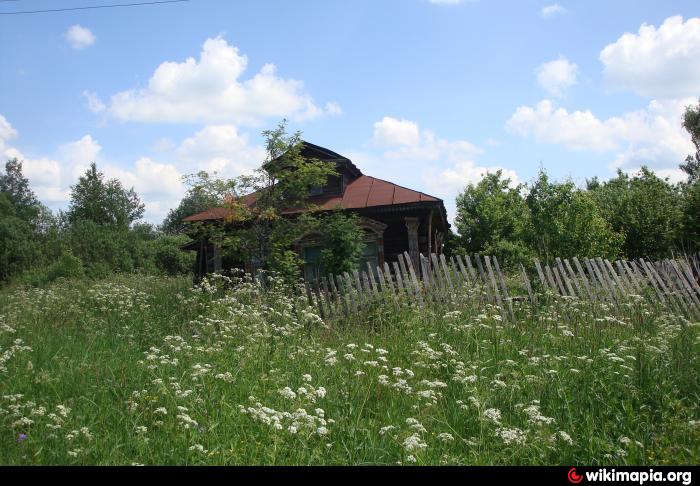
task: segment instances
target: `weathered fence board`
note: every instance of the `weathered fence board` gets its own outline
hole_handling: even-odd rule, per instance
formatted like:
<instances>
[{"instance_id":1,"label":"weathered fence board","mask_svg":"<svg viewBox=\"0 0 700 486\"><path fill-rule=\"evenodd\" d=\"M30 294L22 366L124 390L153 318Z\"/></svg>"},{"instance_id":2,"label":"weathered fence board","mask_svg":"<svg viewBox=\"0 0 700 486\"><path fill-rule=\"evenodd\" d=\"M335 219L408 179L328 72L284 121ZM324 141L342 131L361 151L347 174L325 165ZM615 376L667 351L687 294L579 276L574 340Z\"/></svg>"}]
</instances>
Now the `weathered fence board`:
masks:
<instances>
[{"instance_id":1,"label":"weathered fence board","mask_svg":"<svg viewBox=\"0 0 700 486\"><path fill-rule=\"evenodd\" d=\"M479 305L487 302L497 306L504 320L514 320L521 307L512 305L516 300L538 305L539 299L525 266L519 265L520 278L525 287L517 286L528 295L512 296L501 264L496 257L477 255L457 255L448 259L445 255L419 255L417 261L420 268L416 269L408 253L404 252L393 262L375 266L367 263L366 269L323 276L314 282L303 282L308 304L315 308L322 319L344 316L348 318L361 315L380 305L389 305L398 310L403 305L436 306L440 309L453 305L457 296ZM535 258L533 273L537 275L541 288L556 298L567 297L593 303L606 302L620 308L624 304L641 299L657 307L666 308L693 319L700 318L700 260L697 255L653 262L642 259L635 261L618 260L613 263L601 258L566 259L554 258L551 265L543 264Z\"/></svg>"}]
</instances>

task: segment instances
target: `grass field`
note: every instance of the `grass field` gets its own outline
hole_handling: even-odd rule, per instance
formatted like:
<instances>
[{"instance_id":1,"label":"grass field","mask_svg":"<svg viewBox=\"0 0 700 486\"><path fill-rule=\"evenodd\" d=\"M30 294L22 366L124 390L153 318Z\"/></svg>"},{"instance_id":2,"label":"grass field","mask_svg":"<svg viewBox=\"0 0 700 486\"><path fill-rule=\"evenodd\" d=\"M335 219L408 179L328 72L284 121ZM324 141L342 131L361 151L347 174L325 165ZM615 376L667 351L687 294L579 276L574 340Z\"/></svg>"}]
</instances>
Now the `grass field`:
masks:
<instances>
[{"instance_id":1,"label":"grass field","mask_svg":"<svg viewBox=\"0 0 700 486\"><path fill-rule=\"evenodd\" d=\"M458 293L447 307L434 309L384 307L341 323L324 323L300 296L280 285L264 293L250 282L229 289L221 279L193 290L190 279L118 276L103 281L62 281L46 289L0 291L0 464L615 464L700 464L700 336L698 324L664 313L634 299L619 311L566 299L536 309L517 308L517 323L503 322L496 307L473 308Z\"/></svg>"}]
</instances>

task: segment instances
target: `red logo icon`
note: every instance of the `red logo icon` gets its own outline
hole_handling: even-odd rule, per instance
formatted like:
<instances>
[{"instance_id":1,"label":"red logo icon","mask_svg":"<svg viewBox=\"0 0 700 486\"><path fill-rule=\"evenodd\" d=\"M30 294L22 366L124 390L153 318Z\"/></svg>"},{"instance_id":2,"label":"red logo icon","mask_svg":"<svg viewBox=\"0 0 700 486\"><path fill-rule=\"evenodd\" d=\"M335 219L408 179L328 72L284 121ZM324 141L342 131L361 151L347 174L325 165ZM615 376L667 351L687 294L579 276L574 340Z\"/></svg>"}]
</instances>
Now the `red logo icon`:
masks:
<instances>
[{"instance_id":1,"label":"red logo icon","mask_svg":"<svg viewBox=\"0 0 700 486\"><path fill-rule=\"evenodd\" d=\"M568 479L572 484L576 484L580 483L583 479L583 475L579 475L576 470L576 468L571 468L568 473Z\"/></svg>"}]
</instances>

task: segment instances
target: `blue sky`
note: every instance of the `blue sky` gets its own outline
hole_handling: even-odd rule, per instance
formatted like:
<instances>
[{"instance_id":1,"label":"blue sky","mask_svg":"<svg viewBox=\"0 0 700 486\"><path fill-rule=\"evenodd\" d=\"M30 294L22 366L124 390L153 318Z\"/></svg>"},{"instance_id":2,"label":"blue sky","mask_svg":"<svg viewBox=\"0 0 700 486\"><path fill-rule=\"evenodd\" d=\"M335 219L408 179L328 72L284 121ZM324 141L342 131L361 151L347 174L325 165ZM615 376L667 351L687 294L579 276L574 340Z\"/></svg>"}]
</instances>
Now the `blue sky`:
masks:
<instances>
[{"instance_id":1,"label":"blue sky","mask_svg":"<svg viewBox=\"0 0 700 486\"><path fill-rule=\"evenodd\" d=\"M631 172L646 164L675 181L682 177L676 167L693 148L679 121L684 107L700 97L700 10L696 1L558 1L440 0L254 1L192 0L188 3L26 15L0 15L0 155L25 159L25 171L39 197L53 209L67 207L70 186L93 159L105 173L135 187L147 204L147 219L158 223L185 191L179 177L204 169L230 177L253 170L263 156L260 133L285 117L312 142L349 156L364 172L444 198L451 214L458 191L488 170L502 169L517 182L529 182L543 166L555 179L570 177L579 185L592 176L608 178L619 168ZM0 3L0 12L119 3L102 0L24 0Z\"/></svg>"}]
</instances>

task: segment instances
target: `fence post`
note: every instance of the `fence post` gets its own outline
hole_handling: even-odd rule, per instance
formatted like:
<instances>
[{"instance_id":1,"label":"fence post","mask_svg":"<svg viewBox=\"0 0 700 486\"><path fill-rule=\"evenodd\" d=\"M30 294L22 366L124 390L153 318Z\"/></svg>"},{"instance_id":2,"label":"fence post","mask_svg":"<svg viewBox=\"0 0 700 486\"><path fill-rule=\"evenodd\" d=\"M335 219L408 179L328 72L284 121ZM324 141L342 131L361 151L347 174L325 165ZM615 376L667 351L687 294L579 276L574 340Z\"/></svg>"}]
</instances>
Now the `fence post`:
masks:
<instances>
[{"instance_id":1,"label":"fence post","mask_svg":"<svg viewBox=\"0 0 700 486\"><path fill-rule=\"evenodd\" d=\"M484 258L490 279L492 284L496 299L497 304L501 309L502 312L505 316L505 309L503 305L500 293L498 289L498 285L496 283L489 256L485 256Z\"/></svg>"},{"instance_id":2,"label":"fence post","mask_svg":"<svg viewBox=\"0 0 700 486\"><path fill-rule=\"evenodd\" d=\"M521 269L521 273L527 290L528 292L529 300L531 305L536 305L536 302L534 294L527 274L523 265L521 263L520 265Z\"/></svg>"},{"instance_id":3,"label":"fence post","mask_svg":"<svg viewBox=\"0 0 700 486\"><path fill-rule=\"evenodd\" d=\"M534 258L535 267L540 281L543 288L546 292L548 285L543 272L538 258Z\"/></svg>"},{"instance_id":4,"label":"fence post","mask_svg":"<svg viewBox=\"0 0 700 486\"><path fill-rule=\"evenodd\" d=\"M345 317L349 317L349 312L348 305L346 300L345 291L341 275L336 275L334 279L331 275L331 284L333 289L337 294L339 298ZM335 282L337 279L337 288Z\"/></svg>"},{"instance_id":5,"label":"fence post","mask_svg":"<svg viewBox=\"0 0 700 486\"><path fill-rule=\"evenodd\" d=\"M353 270L353 275L355 280L356 288L358 296L358 300L364 311L368 308L365 302L365 295L363 294L362 287L358 270Z\"/></svg>"},{"instance_id":6,"label":"fence post","mask_svg":"<svg viewBox=\"0 0 700 486\"><path fill-rule=\"evenodd\" d=\"M328 309L328 313L329 317L331 317L335 310L332 304L330 295L329 288L326 277L323 277L321 280L324 292L324 296Z\"/></svg>"},{"instance_id":7,"label":"fence post","mask_svg":"<svg viewBox=\"0 0 700 486\"><path fill-rule=\"evenodd\" d=\"M584 293L576 275L571 266L568 259L564 259L563 262L564 266L564 270L575 287L576 293L580 298L584 298Z\"/></svg>"},{"instance_id":8,"label":"fence post","mask_svg":"<svg viewBox=\"0 0 700 486\"><path fill-rule=\"evenodd\" d=\"M573 257L572 259L577 269L579 275L589 296L592 301L597 301L598 299L597 295L593 292L589 284L588 278L587 278L583 269L577 257Z\"/></svg>"},{"instance_id":9,"label":"fence post","mask_svg":"<svg viewBox=\"0 0 700 486\"><path fill-rule=\"evenodd\" d=\"M507 302L510 316L513 320L515 319L511 300L509 296L507 288L504 277L502 273L498 262L497 257L494 256L493 259L494 266L503 291L503 295L506 302Z\"/></svg>"},{"instance_id":10,"label":"fence post","mask_svg":"<svg viewBox=\"0 0 700 486\"><path fill-rule=\"evenodd\" d=\"M404 255L404 259L407 265L410 275L413 286L421 308L425 305L422 297L421 287L420 287L411 259L405 251Z\"/></svg>"},{"instance_id":11,"label":"fence post","mask_svg":"<svg viewBox=\"0 0 700 486\"><path fill-rule=\"evenodd\" d=\"M568 295L575 297L577 296L571 284L568 279L563 265L560 258L556 256L555 261L556 267L558 270L558 274L560 274L563 281L568 292Z\"/></svg>"}]
</instances>

